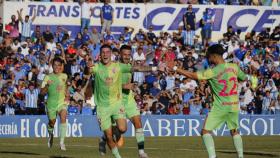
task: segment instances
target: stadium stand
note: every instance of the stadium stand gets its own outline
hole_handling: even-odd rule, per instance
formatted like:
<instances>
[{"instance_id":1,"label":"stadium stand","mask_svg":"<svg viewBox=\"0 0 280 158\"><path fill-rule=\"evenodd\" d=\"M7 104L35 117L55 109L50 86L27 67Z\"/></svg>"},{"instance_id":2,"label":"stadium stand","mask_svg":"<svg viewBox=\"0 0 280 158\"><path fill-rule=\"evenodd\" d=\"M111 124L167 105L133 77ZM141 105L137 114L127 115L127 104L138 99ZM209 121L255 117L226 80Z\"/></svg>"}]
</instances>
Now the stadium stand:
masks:
<instances>
[{"instance_id":1,"label":"stadium stand","mask_svg":"<svg viewBox=\"0 0 280 158\"><path fill-rule=\"evenodd\" d=\"M192 71L202 70L212 66L205 58L205 51L212 43L219 43L223 45L225 50L224 57L228 62L234 62L239 64L242 70L249 74L257 75L259 82L253 83L247 81L239 85L240 101L240 113L249 115L262 114L280 114L280 98L279 94L280 84L280 54L279 50L280 30L280 25L271 28L267 28L258 34L253 30L242 37L239 30L235 30L232 26L228 26L228 30L223 35L220 40L202 44L202 36L190 34L181 27L172 33L164 31L156 35L152 27L147 31L141 29L135 33L111 34L110 29L103 35L94 27L86 28L74 38L68 34L68 30L62 27L57 27L53 33L48 27L43 28L39 26L32 30L32 35L22 40L19 28L19 18L16 14L5 27L0 20L0 92L0 115L45 114L46 97L39 94L40 84L45 75L53 71L49 63L51 58L65 54L65 71L69 78L68 84L71 97L71 105L68 110L70 115L86 115L91 114L88 110L90 104L95 115L95 107L92 95L93 77L88 82L84 74L87 68L87 63L91 60L98 62L99 49L102 44L110 44L113 48L112 60L119 61L119 49L121 45L126 44L131 45L133 50L133 63L157 66L160 62L175 61L179 67ZM206 115L211 107L212 99L209 86L205 81L200 82L183 77L173 72L168 73L155 72L139 74L135 73L133 81L139 86L134 92L138 107L143 115ZM265 2L256 1L179 1L172 3L211 4L229 4L254 5L261 5ZM257 89L252 89L252 84L258 84Z\"/></svg>"}]
</instances>

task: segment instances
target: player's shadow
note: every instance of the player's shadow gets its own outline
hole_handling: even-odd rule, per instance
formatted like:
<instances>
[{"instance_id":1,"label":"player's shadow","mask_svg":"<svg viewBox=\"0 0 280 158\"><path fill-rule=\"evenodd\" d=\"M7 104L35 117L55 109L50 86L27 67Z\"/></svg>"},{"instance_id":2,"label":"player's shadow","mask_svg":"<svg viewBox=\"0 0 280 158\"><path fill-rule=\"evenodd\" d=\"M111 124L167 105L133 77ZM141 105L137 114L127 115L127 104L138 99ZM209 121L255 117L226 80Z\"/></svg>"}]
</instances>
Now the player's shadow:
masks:
<instances>
[{"instance_id":1,"label":"player's shadow","mask_svg":"<svg viewBox=\"0 0 280 158\"><path fill-rule=\"evenodd\" d=\"M260 156L267 157L278 157L279 158L279 155L268 153L254 152L248 152L244 151L244 155ZM229 154L236 154L236 152L234 151L217 151L217 152Z\"/></svg>"},{"instance_id":2,"label":"player's shadow","mask_svg":"<svg viewBox=\"0 0 280 158\"><path fill-rule=\"evenodd\" d=\"M41 154L33 153L26 152L12 151L0 151L1 154L11 154L24 155L31 155L36 156L34 155L39 155Z\"/></svg>"}]
</instances>

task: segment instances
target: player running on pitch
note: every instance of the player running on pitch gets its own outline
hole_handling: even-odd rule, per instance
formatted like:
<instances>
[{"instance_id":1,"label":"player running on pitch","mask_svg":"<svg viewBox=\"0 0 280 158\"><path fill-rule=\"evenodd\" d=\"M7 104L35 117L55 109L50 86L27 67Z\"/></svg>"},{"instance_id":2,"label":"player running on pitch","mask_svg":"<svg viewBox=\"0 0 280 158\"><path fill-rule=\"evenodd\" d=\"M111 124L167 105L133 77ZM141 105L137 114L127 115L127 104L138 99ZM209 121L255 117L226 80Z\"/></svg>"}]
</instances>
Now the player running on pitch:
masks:
<instances>
[{"instance_id":1,"label":"player running on pitch","mask_svg":"<svg viewBox=\"0 0 280 158\"><path fill-rule=\"evenodd\" d=\"M49 135L48 142L48 147L51 148L53 144L53 138L54 136L53 131L56 121L57 113L60 117L60 123L59 127L60 135L60 149L65 151L66 149L64 142L64 139L66 135L67 123L66 125L67 108L67 104L66 102L68 98L65 96L69 93L67 93L67 88L66 84L67 80L67 75L63 73L64 62L61 58L57 57L52 60L52 65L54 72L50 74L46 75L41 86L41 92L43 95L48 94L47 105L47 115L49 120L48 125L48 131Z\"/></svg>"},{"instance_id":2,"label":"player running on pitch","mask_svg":"<svg viewBox=\"0 0 280 158\"><path fill-rule=\"evenodd\" d=\"M190 72L185 70L179 69L171 63L168 64L169 69L172 69L178 73L190 78L200 80L207 80L210 84L212 91L214 100L213 105L210 112L205 120L205 123L201 133L202 133L202 138L208 152L209 158L216 158L215 148L213 139L211 134L212 130L219 128L223 123L226 123L228 127L233 138L234 145L238 155L238 158L243 158L243 146L242 139L237 130L239 125L238 121L239 113L239 103L238 84L238 80L245 80L247 77L240 69L238 65L233 63L226 63L222 57L224 50L222 46L218 44L209 47L206 55L209 62L215 65L215 67L204 71L194 72Z\"/></svg>"},{"instance_id":3,"label":"player running on pitch","mask_svg":"<svg viewBox=\"0 0 280 158\"><path fill-rule=\"evenodd\" d=\"M137 107L132 90L134 88L134 84L131 81L132 76L131 72L127 73L123 73L122 76L122 82L123 86L122 93L122 100L124 105L126 117L132 122L135 128L135 134L138 146L139 156L141 158L148 158L148 156L144 151L144 132L143 132L139 109L137 109ZM120 62L124 64L130 64L131 54L131 47L127 45L123 45L120 49L121 54L121 58ZM99 144L99 151L103 156L106 152L106 139L104 136L99 140L101 140Z\"/></svg>"}]
</instances>

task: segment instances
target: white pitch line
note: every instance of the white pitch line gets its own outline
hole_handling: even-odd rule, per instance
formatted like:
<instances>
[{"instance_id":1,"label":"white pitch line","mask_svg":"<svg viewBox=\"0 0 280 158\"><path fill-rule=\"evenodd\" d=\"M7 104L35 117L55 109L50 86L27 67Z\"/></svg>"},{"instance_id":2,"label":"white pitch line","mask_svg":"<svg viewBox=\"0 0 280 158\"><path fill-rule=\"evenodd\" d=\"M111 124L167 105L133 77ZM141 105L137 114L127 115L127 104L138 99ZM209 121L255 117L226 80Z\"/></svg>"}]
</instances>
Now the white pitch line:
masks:
<instances>
[{"instance_id":1,"label":"white pitch line","mask_svg":"<svg viewBox=\"0 0 280 158\"><path fill-rule=\"evenodd\" d=\"M0 145L17 146L46 146L48 145L40 144L35 144L31 143L21 144L3 143L0 143ZM243 151L249 153L266 154L280 154L279 152L275 152L259 151ZM98 146L90 145L82 145L76 144L78 145L67 145L65 146L74 147L83 147L94 148L98 148ZM175 149L173 150L180 151L206 151L204 150L196 149L182 148L180 149ZM147 150L165 150L167 149L155 148L144 148ZM235 149L234 151L232 150L216 150L217 152L221 151L219 152L235 152ZM123 147L121 148L133 149L137 149L137 147Z\"/></svg>"}]
</instances>

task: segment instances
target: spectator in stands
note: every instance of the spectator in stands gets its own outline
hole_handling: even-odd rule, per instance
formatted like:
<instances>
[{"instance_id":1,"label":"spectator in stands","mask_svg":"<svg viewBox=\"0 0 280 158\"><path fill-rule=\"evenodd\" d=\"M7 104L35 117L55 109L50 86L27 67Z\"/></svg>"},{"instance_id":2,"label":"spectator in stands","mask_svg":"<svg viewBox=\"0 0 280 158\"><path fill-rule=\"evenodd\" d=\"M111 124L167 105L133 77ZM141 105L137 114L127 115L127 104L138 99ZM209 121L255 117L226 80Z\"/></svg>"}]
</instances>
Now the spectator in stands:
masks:
<instances>
[{"instance_id":1,"label":"spectator in stands","mask_svg":"<svg viewBox=\"0 0 280 158\"><path fill-rule=\"evenodd\" d=\"M16 104L15 98L11 95L3 98L6 98L3 100L3 104L5 104L1 106L5 106L5 115L15 115L15 102Z\"/></svg>"},{"instance_id":2,"label":"spectator in stands","mask_svg":"<svg viewBox=\"0 0 280 158\"><path fill-rule=\"evenodd\" d=\"M85 1L80 1L81 11L81 30L79 31L83 32L85 28L89 28L90 24L90 19L93 9L90 4L89 1L90 0L83 0Z\"/></svg>"},{"instance_id":3,"label":"spectator in stands","mask_svg":"<svg viewBox=\"0 0 280 158\"><path fill-rule=\"evenodd\" d=\"M183 38L183 42L185 46L186 45L193 46L194 44L194 38L196 37L195 35L195 31L191 30L191 26L189 25L186 26L186 31L183 31L183 36L182 34Z\"/></svg>"},{"instance_id":4,"label":"spectator in stands","mask_svg":"<svg viewBox=\"0 0 280 158\"><path fill-rule=\"evenodd\" d=\"M234 37L236 35L234 30L233 30L232 26L228 26L227 31L225 34L226 38L227 36L227 39L231 40L229 39L233 39L231 38Z\"/></svg>"},{"instance_id":5,"label":"spectator in stands","mask_svg":"<svg viewBox=\"0 0 280 158\"><path fill-rule=\"evenodd\" d=\"M270 91L268 89L265 93L265 95L263 99L262 106L262 114L268 115L266 114L271 114L272 110L273 110L272 107L271 103L272 99L271 101Z\"/></svg>"},{"instance_id":6,"label":"spectator in stands","mask_svg":"<svg viewBox=\"0 0 280 158\"><path fill-rule=\"evenodd\" d=\"M55 32L54 33L54 38L55 40L53 41L61 43L65 35L68 34L68 30L64 28L61 26L57 26L57 28Z\"/></svg>"},{"instance_id":7,"label":"spectator in stands","mask_svg":"<svg viewBox=\"0 0 280 158\"><path fill-rule=\"evenodd\" d=\"M100 13L101 19L101 23L102 27L101 34L105 34L103 33L107 30L110 30L110 28L114 21L114 11L113 7L109 4L110 2L110 0L104 0L104 4L101 9L101 15Z\"/></svg>"},{"instance_id":8,"label":"spectator in stands","mask_svg":"<svg viewBox=\"0 0 280 158\"><path fill-rule=\"evenodd\" d=\"M48 74L52 72L52 71L51 67L47 64L47 59L45 55L44 54L40 54L39 57L39 61L40 63L38 67L39 71L38 76L37 80L38 78L38 83L41 84L46 74Z\"/></svg>"},{"instance_id":9,"label":"spectator in stands","mask_svg":"<svg viewBox=\"0 0 280 158\"><path fill-rule=\"evenodd\" d=\"M207 116L210 111L210 107L209 103L204 103L203 109L201 111L201 115L206 115Z\"/></svg>"},{"instance_id":10,"label":"spectator in stands","mask_svg":"<svg viewBox=\"0 0 280 158\"><path fill-rule=\"evenodd\" d=\"M20 34L19 33L19 20L15 18L17 17L14 15L11 16L11 21L8 25L8 28L5 29L8 30L10 34L9 33L9 38L10 36L13 40L14 39L18 38ZM19 15L19 12L18 13Z\"/></svg>"},{"instance_id":11,"label":"spectator in stands","mask_svg":"<svg viewBox=\"0 0 280 158\"><path fill-rule=\"evenodd\" d=\"M24 90L25 106L25 110L27 115L37 115L38 113L38 97L40 93L40 90L37 88L36 88L34 83L30 82L27 89Z\"/></svg>"},{"instance_id":12,"label":"spectator in stands","mask_svg":"<svg viewBox=\"0 0 280 158\"><path fill-rule=\"evenodd\" d=\"M95 45L100 44L101 39L102 39L101 35L97 30L95 27L91 30L93 31L90 33L90 39L93 43Z\"/></svg>"},{"instance_id":13,"label":"spectator in stands","mask_svg":"<svg viewBox=\"0 0 280 158\"><path fill-rule=\"evenodd\" d=\"M210 42L211 38L212 31L213 19L213 12L210 8L206 8L205 13L204 11L203 16L200 23L201 23L201 27L202 27L201 31L202 43L204 47Z\"/></svg>"},{"instance_id":14,"label":"spectator in stands","mask_svg":"<svg viewBox=\"0 0 280 158\"><path fill-rule=\"evenodd\" d=\"M29 15L26 15L24 20L23 21L22 13L23 9L21 8L19 12L18 10L18 14L19 20L20 21L22 26L21 35L21 41L26 41L26 38L31 38L31 30L32 24L34 21L36 17L37 11L36 13L36 9L33 10L33 16L30 20L29 17Z\"/></svg>"},{"instance_id":15,"label":"spectator in stands","mask_svg":"<svg viewBox=\"0 0 280 158\"><path fill-rule=\"evenodd\" d=\"M41 28L40 25L37 25L35 28L35 29L32 34L31 37L33 41L36 41L41 38L42 34L41 32Z\"/></svg>"},{"instance_id":16,"label":"spectator in stands","mask_svg":"<svg viewBox=\"0 0 280 158\"><path fill-rule=\"evenodd\" d=\"M90 39L90 33L88 32L88 28L84 28L83 32L82 33L82 44L87 44L87 43Z\"/></svg>"},{"instance_id":17,"label":"spectator in stands","mask_svg":"<svg viewBox=\"0 0 280 158\"><path fill-rule=\"evenodd\" d=\"M131 42L133 31L134 33L134 28L127 26L125 27L124 28L124 32L122 36L124 44L129 44Z\"/></svg>"},{"instance_id":18,"label":"spectator in stands","mask_svg":"<svg viewBox=\"0 0 280 158\"><path fill-rule=\"evenodd\" d=\"M135 65L140 65L138 66L144 65L146 58L142 47L139 47L136 53L133 54L133 58L132 58L134 62L132 63ZM133 72L133 81L139 83L137 84L142 84L144 82L145 78L144 73L142 72Z\"/></svg>"},{"instance_id":19,"label":"spectator in stands","mask_svg":"<svg viewBox=\"0 0 280 158\"><path fill-rule=\"evenodd\" d=\"M192 98L189 102L190 108L190 115L200 115L202 111L202 106L200 100L199 100L195 98L193 100Z\"/></svg>"},{"instance_id":20,"label":"spectator in stands","mask_svg":"<svg viewBox=\"0 0 280 158\"><path fill-rule=\"evenodd\" d=\"M189 25L191 31L195 31L196 29L196 15L195 13L192 9L192 5L190 5L192 4L188 5L187 10L183 17L184 29L185 30L187 30L187 26Z\"/></svg>"},{"instance_id":21,"label":"spectator in stands","mask_svg":"<svg viewBox=\"0 0 280 158\"><path fill-rule=\"evenodd\" d=\"M175 79L174 72L168 72L166 78L165 76L166 82L166 90L173 90L175 87Z\"/></svg>"},{"instance_id":22,"label":"spectator in stands","mask_svg":"<svg viewBox=\"0 0 280 158\"><path fill-rule=\"evenodd\" d=\"M147 41L154 46L156 43L156 38L157 38L154 32L153 31L153 26L150 26L148 32L146 33L147 35Z\"/></svg>"},{"instance_id":23,"label":"spectator in stands","mask_svg":"<svg viewBox=\"0 0 280 158\"><path fill-rule=\"evenodd\" d=\"M115 37L111 32L110 30L106 30L106 32L103 37L104 42L112 44L116 42L117 41Z\"/></svg>"},{"instance_id":24,"label":"spectator in stands","mask_svg":"<svg viewBox=\"0 0 280 158\"><path fill-rule=\"evenodd\" d=\"M82 101L82 105L84 104L86 100L85 96L85 92L87 87L89 83L89 79L87 79L86 83L84 84L86 85L78 84L76 89L74 90L77 91L73 94L73 98L75 101L75 102L79 103L77 102Z\"/></svg>"},{"instance_id":25,"label":"spectator in stands","mask_svg":"<svg viewBox=\"0 0 280 158\"><path fill-rule=\"evenodd\" d=\"M46 42L49 42L54 39L54 37L50 30L50 26L46 26L46 29L43 33L43 37Z\"/></svg>"}]
</instances>

